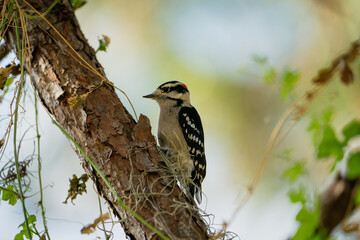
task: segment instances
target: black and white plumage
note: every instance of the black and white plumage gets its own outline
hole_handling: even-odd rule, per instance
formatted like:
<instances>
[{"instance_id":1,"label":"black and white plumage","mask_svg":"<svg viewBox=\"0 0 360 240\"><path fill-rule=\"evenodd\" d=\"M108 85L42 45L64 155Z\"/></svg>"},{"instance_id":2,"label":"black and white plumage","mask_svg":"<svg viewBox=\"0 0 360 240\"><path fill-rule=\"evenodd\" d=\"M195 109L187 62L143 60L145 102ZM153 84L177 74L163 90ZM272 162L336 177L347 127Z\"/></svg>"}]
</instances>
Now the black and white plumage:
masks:
<instances>
[{"instance_id":1,"label":"black and white plumage","mask_svg":"<svg viewBox=\"0 0 360 240\"><path fill-rule=\"evenodd\" d=\"M193 197L195 196L198 203L201 203L202 197L201 186L206 174L206 161L204 147L204 133L200 117L197 111L190 103L190 94L185 84L177 81L173 81L162 84L154 92L143 97L155 99L160 106L160 113L158 133L158 138L160 146L171 153L172 161L180 161L179 168L182 175L186 178L186 182L181 181L185 186L187 193Z\"/></svg>"},{"instance_id":2,"label":"black and white plumage","mask_svg":"<svg viewBox=\"0 0 360 240\"><path fill-rule=\"evenodd\" d=\"M206 161L204 149L204 135L201 120L199 115L194 107L190 106L185 106L180 109L179 116L179 122L183 132L186 141L189 148L190 155L193 160L194 165L194 169L191 173L191 179L194 184L189 184L189 191L193 197L196 192L196 199L201 201L201 192L198 192L198 189L194 188L194 185L199 187L201 191L201 184L206 174ZM200 194L200 196L197 195Z\"/></svg>"}]
</instances>

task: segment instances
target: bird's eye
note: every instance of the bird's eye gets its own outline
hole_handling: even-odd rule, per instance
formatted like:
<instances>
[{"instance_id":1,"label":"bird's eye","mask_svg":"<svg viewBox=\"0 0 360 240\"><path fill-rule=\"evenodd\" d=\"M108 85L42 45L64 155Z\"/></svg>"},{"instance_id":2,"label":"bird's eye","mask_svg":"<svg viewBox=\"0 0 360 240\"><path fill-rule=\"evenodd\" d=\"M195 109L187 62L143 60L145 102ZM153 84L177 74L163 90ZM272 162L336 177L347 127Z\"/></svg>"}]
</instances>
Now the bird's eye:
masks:
<instances>
[{"instance_id":1,"label":"bird's eye","mask_svg":"<svg viewBox=\"0 0 360 240\"><path fill-rule=\"evenodd\" d=\"M168 87L162 87L160 88L162 92L163 91L165 93L166 93L170 92L170 88Z\"/></svg>"}]
</instances>

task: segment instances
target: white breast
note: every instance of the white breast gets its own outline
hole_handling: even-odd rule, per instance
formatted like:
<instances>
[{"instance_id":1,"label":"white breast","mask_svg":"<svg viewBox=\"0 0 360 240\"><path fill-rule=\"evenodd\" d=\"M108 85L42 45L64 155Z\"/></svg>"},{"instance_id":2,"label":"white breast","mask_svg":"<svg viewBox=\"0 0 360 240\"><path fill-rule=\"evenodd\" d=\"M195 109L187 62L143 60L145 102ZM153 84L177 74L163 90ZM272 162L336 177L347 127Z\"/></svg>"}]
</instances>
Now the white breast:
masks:
<instances>
[{"instance_id":1,"label":"white breast","mask_svg":"<svg viewBox=\"0 0 360 240\"><path fill-rule=\"evenodd\" d=\"M179 167L183 176L187 177L187 178L191 176L191 172L193 168L193 162L190 156L188 147L181 128L178 121L178 113L181 108L168 108L166 109L161 109L159 122L158 133L158 138L160 146L171 151L172 155L170 160L175 164L179 164Z\"/></svg>"}]
</instances>

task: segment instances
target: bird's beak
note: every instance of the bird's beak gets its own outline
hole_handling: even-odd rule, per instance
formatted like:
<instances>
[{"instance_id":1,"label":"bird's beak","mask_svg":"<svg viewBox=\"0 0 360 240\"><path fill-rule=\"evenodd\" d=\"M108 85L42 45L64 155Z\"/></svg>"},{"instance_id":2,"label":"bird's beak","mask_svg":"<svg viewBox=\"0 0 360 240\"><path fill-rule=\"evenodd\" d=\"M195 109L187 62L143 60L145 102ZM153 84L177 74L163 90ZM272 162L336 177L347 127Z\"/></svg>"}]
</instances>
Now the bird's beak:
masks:
<instances>
[{"instance_id":1,"label":"bird's beak","mask_svg":"<svg viewBox=\"0 0 360 240\"><path fill-rule=\"evenodd\" d=\"M152 99L157 97L159 95L155 92L152 93L144 96L142 97L144 98L148 98Z\"/></svg>"}]
</instances>

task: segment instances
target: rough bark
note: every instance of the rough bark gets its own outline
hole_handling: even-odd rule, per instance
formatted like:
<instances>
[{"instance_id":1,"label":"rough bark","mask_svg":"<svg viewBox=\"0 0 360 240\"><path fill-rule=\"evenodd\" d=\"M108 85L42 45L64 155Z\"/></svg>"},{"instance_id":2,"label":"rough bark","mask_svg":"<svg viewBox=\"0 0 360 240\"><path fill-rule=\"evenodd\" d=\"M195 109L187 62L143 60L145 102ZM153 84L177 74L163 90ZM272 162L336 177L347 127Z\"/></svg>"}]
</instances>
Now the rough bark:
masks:
<instances>
[{"instance_id":1,"label":"rough bark","mask_svg":"<svg viewBox=\"0 0 360 240\"><path fill-rule=\"evenodd\" d=\"M72 51L52 28L43 19L28 19L26 28L31 48L30 64L26 63L25 67L32 77L32 82L43 104L49 112L86 152L104 174L123 200L129 206L156 228L171 239L208 239L207 227L199 215L198 211L192 206L176 185L173 178L168 176L164 162L159 154L155 139L151 133L151 128L148 118L142 115L137 123L121 103L113 88L106 83L88 95L82 106L71 108L67 100L71 97L78 97L90 91L101 83L101 78L88 69L84 64ZM87 62L105 77L101 66L96 58L95 51L88 44L74 15L73 10L68 1L63 0L48 13L46 17L80 55ZM83 156L78 152L79 157L86 172L96 184L99 192L107 201L116 215L123 220L121 224L130 239L159 239L157 235L141 223L133 216L118 206L116 199ZM27 0L31 5L40 12L45 12L55 0ZM6 44L16 51L16 41L15 28L10 27L5 36ZM18 0L22 10L27 10L27 14L36 15L23 0ZM5 1L0 1L2 8Z\"/></svg>"}]
</instances>

